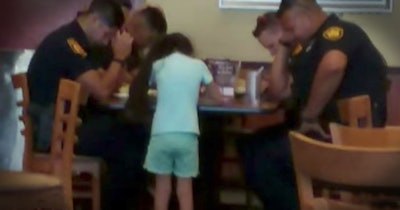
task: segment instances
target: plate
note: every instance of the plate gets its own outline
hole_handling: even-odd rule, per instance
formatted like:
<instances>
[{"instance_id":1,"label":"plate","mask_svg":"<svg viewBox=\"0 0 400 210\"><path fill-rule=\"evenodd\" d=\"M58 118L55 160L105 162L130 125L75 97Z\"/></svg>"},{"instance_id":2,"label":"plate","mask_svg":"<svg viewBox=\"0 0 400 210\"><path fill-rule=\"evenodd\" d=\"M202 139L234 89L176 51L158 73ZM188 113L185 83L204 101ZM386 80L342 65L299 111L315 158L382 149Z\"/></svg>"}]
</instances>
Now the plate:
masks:
<instances>
[{"instance_id":1,"label":"plate","mask_svg":"<svg viewBox=\"0 0 400 210\"><path fill-rule=\"evenodd\" d=\"M120 98L128 98L129 97L129 93L123 92L117 92L119 93L115 93L114 96Z\"/></svg>"}]
</instances>

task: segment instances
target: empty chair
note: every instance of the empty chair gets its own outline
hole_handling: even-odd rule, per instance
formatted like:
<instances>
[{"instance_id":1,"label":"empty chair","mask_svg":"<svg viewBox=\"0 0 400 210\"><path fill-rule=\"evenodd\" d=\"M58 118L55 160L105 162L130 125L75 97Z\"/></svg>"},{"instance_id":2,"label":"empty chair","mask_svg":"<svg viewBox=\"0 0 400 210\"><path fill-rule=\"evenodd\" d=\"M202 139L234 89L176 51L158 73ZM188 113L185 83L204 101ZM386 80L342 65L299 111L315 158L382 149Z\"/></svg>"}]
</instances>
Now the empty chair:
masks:
<instances>
[{"instance_id":1,"label":"empty chair","mask_svg":"<svg viewBox=\"0 0 400 210\"><path fill-rule=\"evenodd\" d=\"M323 199L314 197L312 182L318 182L338 190L352 190L371 191L378 194L385 194L394 190L399 190L400 186L400 179L397 177L400 172L400 148L391 148L387 149L379 148L364 148L336 145L315 140L296 132L290 132L292 154L296 176L298 190L298 194L302 210L309 209L369 209L373 203L368 201L359 203L358 206L328 199Z\"/></svg>"}]
</instances>

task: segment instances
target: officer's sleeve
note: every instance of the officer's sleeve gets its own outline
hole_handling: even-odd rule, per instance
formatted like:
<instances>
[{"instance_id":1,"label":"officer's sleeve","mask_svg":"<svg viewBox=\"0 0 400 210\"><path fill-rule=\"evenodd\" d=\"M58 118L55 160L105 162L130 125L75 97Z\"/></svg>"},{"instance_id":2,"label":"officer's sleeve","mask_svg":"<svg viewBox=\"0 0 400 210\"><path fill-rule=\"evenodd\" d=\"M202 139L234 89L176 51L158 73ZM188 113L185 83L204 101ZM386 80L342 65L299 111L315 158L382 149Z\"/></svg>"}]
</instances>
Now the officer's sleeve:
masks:
<instances>
[{"instance_id":1,"label":"officer's sleeve","mask_svg":"<svg viewBox=\"0 0 400 210\"><path fill-rule=\"evenodd\" d=\"M202 74L202 83L206 85L210 84L213 80L213 77L210 71L205 63L201 61L198 62L200 62L200 66Z\"/></svg>"},{"instance_id":2,"label":"officer's sleeve","mask_svg":"<svg viewBox=\"0 0 400 210\"><path fill-rule=\"evenodd\" d=\"M76 42L76 45L72 44L70 44L66 42L63 49L61 54L59 55L62 60L63 58L65 68L64 70L70 79L76 80L76 79L84 73L90 70L94 70L95 68L93 64L87 57L87 53Z\"/></svg>"},{"instance_id":3,"label":"officer's sleeve","mask_svg":"<svg viewBox=\"0 0 400 210\"><path fill-rule=\"evenodd\" d=\"M336 25L328 27L324 30L321 36L321 41L322 55L332 50L339 50L344 54L349 57L356 49L364 38L364 34L360 28L354 25L349 25L341 26L339 25L335 26Z\"/></svg>"}]
</instances>

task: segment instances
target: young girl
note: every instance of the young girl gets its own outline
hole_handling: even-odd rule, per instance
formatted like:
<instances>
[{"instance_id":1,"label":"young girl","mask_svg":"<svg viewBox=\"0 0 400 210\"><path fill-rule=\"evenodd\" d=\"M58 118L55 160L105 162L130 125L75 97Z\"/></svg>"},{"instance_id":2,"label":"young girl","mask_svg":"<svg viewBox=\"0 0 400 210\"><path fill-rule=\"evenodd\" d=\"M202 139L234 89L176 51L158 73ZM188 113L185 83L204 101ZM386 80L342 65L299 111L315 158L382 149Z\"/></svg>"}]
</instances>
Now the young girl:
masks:
<instances>
[{"instance_id":1,"label":"young girl","mask_svg":"<svg viewBox=\"0 0 400 210\"><path fill-rule=\"evenodd\" d=\"M206 93L220 102L222 98L218 88L213 82L213 78L206 65L200 60L191 57L193 50L192 46L188 38L183 35L178 33L167 35L159 40L153 47L149 53L144 65L144 69L139 73L134 95L136 100L135 112L137 117L144 116L149 113L146 92L150 83L155 83L157 87L157 103L155 113L152 121L151 138L148 148L144 168L150 172L156 174L155 205L155 210L167 210L171 191L171 175L177 176L177 194L181 210L193 210L192 185L192 177L196 177L199 171L198 150L198 143L197 139L199 134L198 118L197 113L197 105L200 88L202 84L206 86Z\"/></svg>"}]
</instances>

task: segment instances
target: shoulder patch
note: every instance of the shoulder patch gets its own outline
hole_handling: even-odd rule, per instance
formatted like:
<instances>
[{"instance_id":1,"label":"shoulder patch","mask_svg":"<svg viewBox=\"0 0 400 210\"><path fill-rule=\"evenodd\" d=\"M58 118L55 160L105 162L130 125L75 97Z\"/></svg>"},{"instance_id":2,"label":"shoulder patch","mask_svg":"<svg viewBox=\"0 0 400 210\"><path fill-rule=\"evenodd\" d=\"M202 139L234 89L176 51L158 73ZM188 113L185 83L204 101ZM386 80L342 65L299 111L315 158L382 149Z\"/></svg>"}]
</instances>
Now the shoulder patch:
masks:
<instances>
[{"instance_id":1,"label":"shoulder patch","mask_svg":"<svg viewBox=\"0 0 400 210\"><path fill-rule=\"evenodd\" d=\"M323 37L328 40L331 41L336 41L340 40L343 36L344 35L344 31L342 27L336 26L332 26L328 28L323 32Z\"/></svg>"},{"instance_id":2,"label":"shoulder patch","mask_svg":"<svg viewBox=\"0 0 400 210\"><path fill-rule=\"evenodd\" d=\"M80 44L73 38L69 38L68 37L67 42L70 48L73 52L74 53L81 56L81 57L85 58L87 55L86 51L82 48Z\"/></svg>"},{"instance_id":3,"label":"shoulder patch","mask_svg":"<svg viewBox=\"0 0 400 210\"><path fill-rule=\"evenodd\" d=\"M303 48L301 44L297 44L292 50L291 55L293 56L297 55L303 51Z\"/></svg>"}]
</instances>

